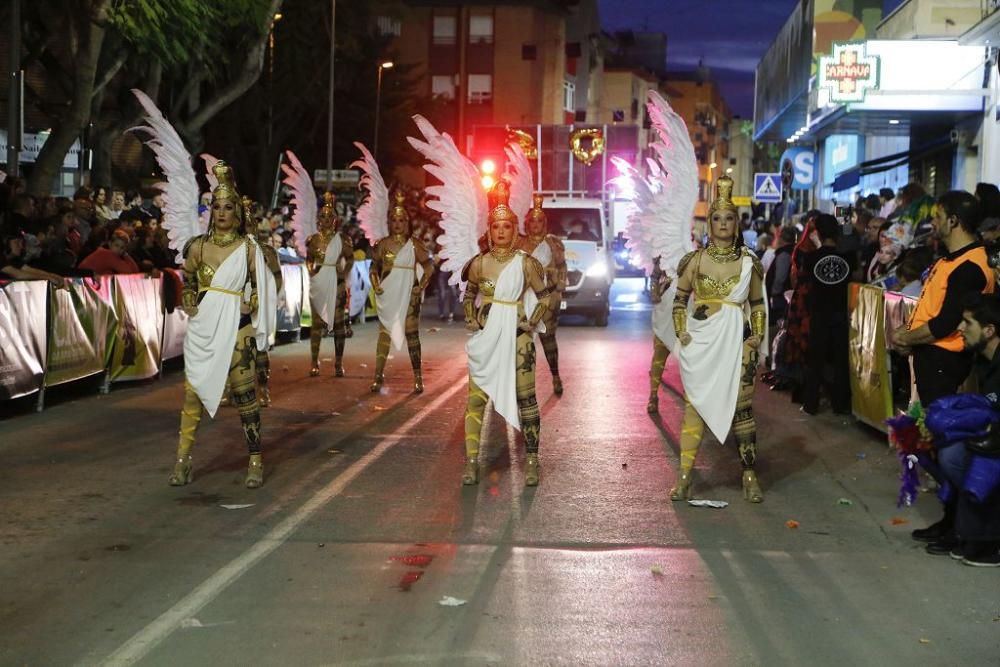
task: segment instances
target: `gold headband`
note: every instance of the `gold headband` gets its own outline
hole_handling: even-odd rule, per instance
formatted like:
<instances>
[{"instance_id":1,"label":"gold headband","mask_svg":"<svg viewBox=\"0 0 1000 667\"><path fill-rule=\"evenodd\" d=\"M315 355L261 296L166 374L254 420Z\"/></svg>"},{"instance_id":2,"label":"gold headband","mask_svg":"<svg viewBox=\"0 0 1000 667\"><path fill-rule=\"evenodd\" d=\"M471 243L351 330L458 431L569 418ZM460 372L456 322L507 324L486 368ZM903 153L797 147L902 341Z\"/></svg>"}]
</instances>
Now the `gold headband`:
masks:
<instances>
[{"instance_id":1,"label":"gold headband","mask_svg":"<svg viewBox=\"0 0 1000 667\"><path fill-rule=\"evenodd\" d=\"M717 195L710 205L709 212L710 215L718 210L725 209L731 210L737 212L738 208L732 200L732 193L734 185L734 181L727 175L723 175L718 180L716 186Z\"/></svg>"}]
</instances>

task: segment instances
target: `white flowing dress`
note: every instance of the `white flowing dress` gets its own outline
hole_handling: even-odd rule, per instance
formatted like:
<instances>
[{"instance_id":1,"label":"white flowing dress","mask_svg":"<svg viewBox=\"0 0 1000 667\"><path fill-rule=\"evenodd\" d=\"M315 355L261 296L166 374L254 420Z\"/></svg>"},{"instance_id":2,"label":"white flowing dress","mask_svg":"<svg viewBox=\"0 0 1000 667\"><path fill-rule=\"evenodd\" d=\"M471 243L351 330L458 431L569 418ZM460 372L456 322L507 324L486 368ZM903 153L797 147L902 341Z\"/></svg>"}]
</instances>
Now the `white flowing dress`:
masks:
<instances>
[{"instance_id":1,"label":"white flowing dress","mask_svg":"<svg viewBox=\"0 0 1000 667\"><path fill-rule=\"evenodd\" d=\"M313 311L322 319L328 329L333 327L337 304L337 290L338 284L337 267L342 251L342 241L340 233L336 233L328 244L324 258L324 263L316 274L310 278L310 298Z\"/></svg>"},{"instance_id":2,"label":"white flowing dress","mask_svg":"<svg viewBox=\"0 0 1000 667\"><path fill-rule=\"evenodd\" d=\"M376 308L379 321L389 334L393 347L397 350L401 350L405 343L405 323L414 281L416 255L412 240L407 240L396 254L392 268L389 273L381 282L383 293L376 296Z\"/></svg>"},{"instance_id":3,"label":"white flowing dress","mask_svg":"<svg viewBox=\"0 0 1000 667\"><path fill-rule=\"evenodd\" d=\"M211 417L215 416L225 388L239 327L241 303L249 301L247 253L242 246L230 254L215 271L211 285L198 305L198 313L189 320L184 342L185 376ZM258 286L258 309L250 318L255 331L255 342L258 350L267 350L271 333L269 314L276 309L275 284L261 252L255 241L251 240Z\"/></svg>"}]
</instances>

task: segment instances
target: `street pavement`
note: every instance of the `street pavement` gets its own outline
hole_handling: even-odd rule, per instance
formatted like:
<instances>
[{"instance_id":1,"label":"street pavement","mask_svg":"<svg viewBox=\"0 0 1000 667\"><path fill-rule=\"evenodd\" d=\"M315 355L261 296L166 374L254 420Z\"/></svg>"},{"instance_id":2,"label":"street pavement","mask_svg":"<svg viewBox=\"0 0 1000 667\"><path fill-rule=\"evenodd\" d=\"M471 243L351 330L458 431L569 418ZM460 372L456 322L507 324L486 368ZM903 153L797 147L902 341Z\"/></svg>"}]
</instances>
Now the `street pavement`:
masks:
<instances>
[{"instance_id":1,"label":"street pavement","mask_svg":"<svg viewBox=\"0 0 1000 667\"><path fill-rule=\"evenodd\" d=\"M619 292L609 328L594 328L567 318L559 332L565 395L557 399L539 347L538 396L542 413L541 486L523 487L523 441L494 414L484 421L481 484L462 488L466 332L460 323L439 323L430 302L421 328L426 393L414 396L406 351L393 353L382 394L370 395L376 325L359 323L347 345L346 378L333 378L332 339L324 339L322 377L308 378L308 341L278 346L272 353L272 407L263 411L265 484L259 491L243 488L247 456L236 410L223 408L215 420L204 417L194 452L194 483L180 488L168 487L182 396L182 372L174 369L155 382L116 386L108 396L69 391L50 393L45 412L9 411L0 423L0 665L1000 665L1000 573L929 555L908 534L938 517L933 493L923 494L915 507L896 509L898 464L883 436L844 417L802 415L786 396L758 387L759 473L767 500L760 506L742 501L735 448L706 439L696 464L695 497L730 502L725 509L691 507L666 498L676 474L681 401L677 371L671 365L658 417L645 414L651 338L642 297Z\"/></svg>"}]
</instances>

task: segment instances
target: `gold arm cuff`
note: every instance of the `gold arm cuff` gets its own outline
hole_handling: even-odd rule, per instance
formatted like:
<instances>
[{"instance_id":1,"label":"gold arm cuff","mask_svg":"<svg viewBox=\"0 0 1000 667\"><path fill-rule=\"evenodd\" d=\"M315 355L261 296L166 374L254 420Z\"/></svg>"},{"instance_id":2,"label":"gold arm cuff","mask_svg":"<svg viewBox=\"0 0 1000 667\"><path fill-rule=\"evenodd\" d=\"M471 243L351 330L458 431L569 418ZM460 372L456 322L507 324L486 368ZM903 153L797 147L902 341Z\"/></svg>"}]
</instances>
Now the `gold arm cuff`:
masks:
<instances>
[{"instance_id":1,"label":"gold arm cuff","mask_svg":"<svg viewBox=\"0 0 1000 667\"><path fill-rule=\"evenodd\" d=\"M762 311L753 311L750 316L751 330L752 334L760 339L764 336L766 324L766 314Z\"/></svg>"},{"instance_id":2,"label":"gold arm cuff","mask_svg":"<svg viewBox=\"0 0 1000 667\"><path fill-rule=\"evenodd\" d=\"M195 290L188 288L184 288L182 291L182 307L188 308L196 306L198 294Z\"/></svg>"}]
</instances>

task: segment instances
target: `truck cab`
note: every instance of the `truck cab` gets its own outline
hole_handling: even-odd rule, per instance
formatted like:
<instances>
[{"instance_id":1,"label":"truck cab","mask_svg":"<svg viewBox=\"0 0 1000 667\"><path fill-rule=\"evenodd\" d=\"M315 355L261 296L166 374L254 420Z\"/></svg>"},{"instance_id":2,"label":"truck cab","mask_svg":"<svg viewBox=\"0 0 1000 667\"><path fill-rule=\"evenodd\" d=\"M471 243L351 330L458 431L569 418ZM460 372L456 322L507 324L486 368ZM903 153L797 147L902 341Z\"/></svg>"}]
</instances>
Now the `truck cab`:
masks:
<instances>
[{"instance_id":1,"label":"truck cab","mask_svg":"<svg viewBox=\"0 0 1000 667\"><path fill-rule=\"evenodd\" d=\"M566 291L562 294L561 314L580 315L591 318L597 326L607 326L610 312L610 290L614 275L613 258L610 250L611 236L602 200L547 194L543 205L548 225L548 232L562 240L565 247L568 274Z\"/></svg>"}]
</instances>

